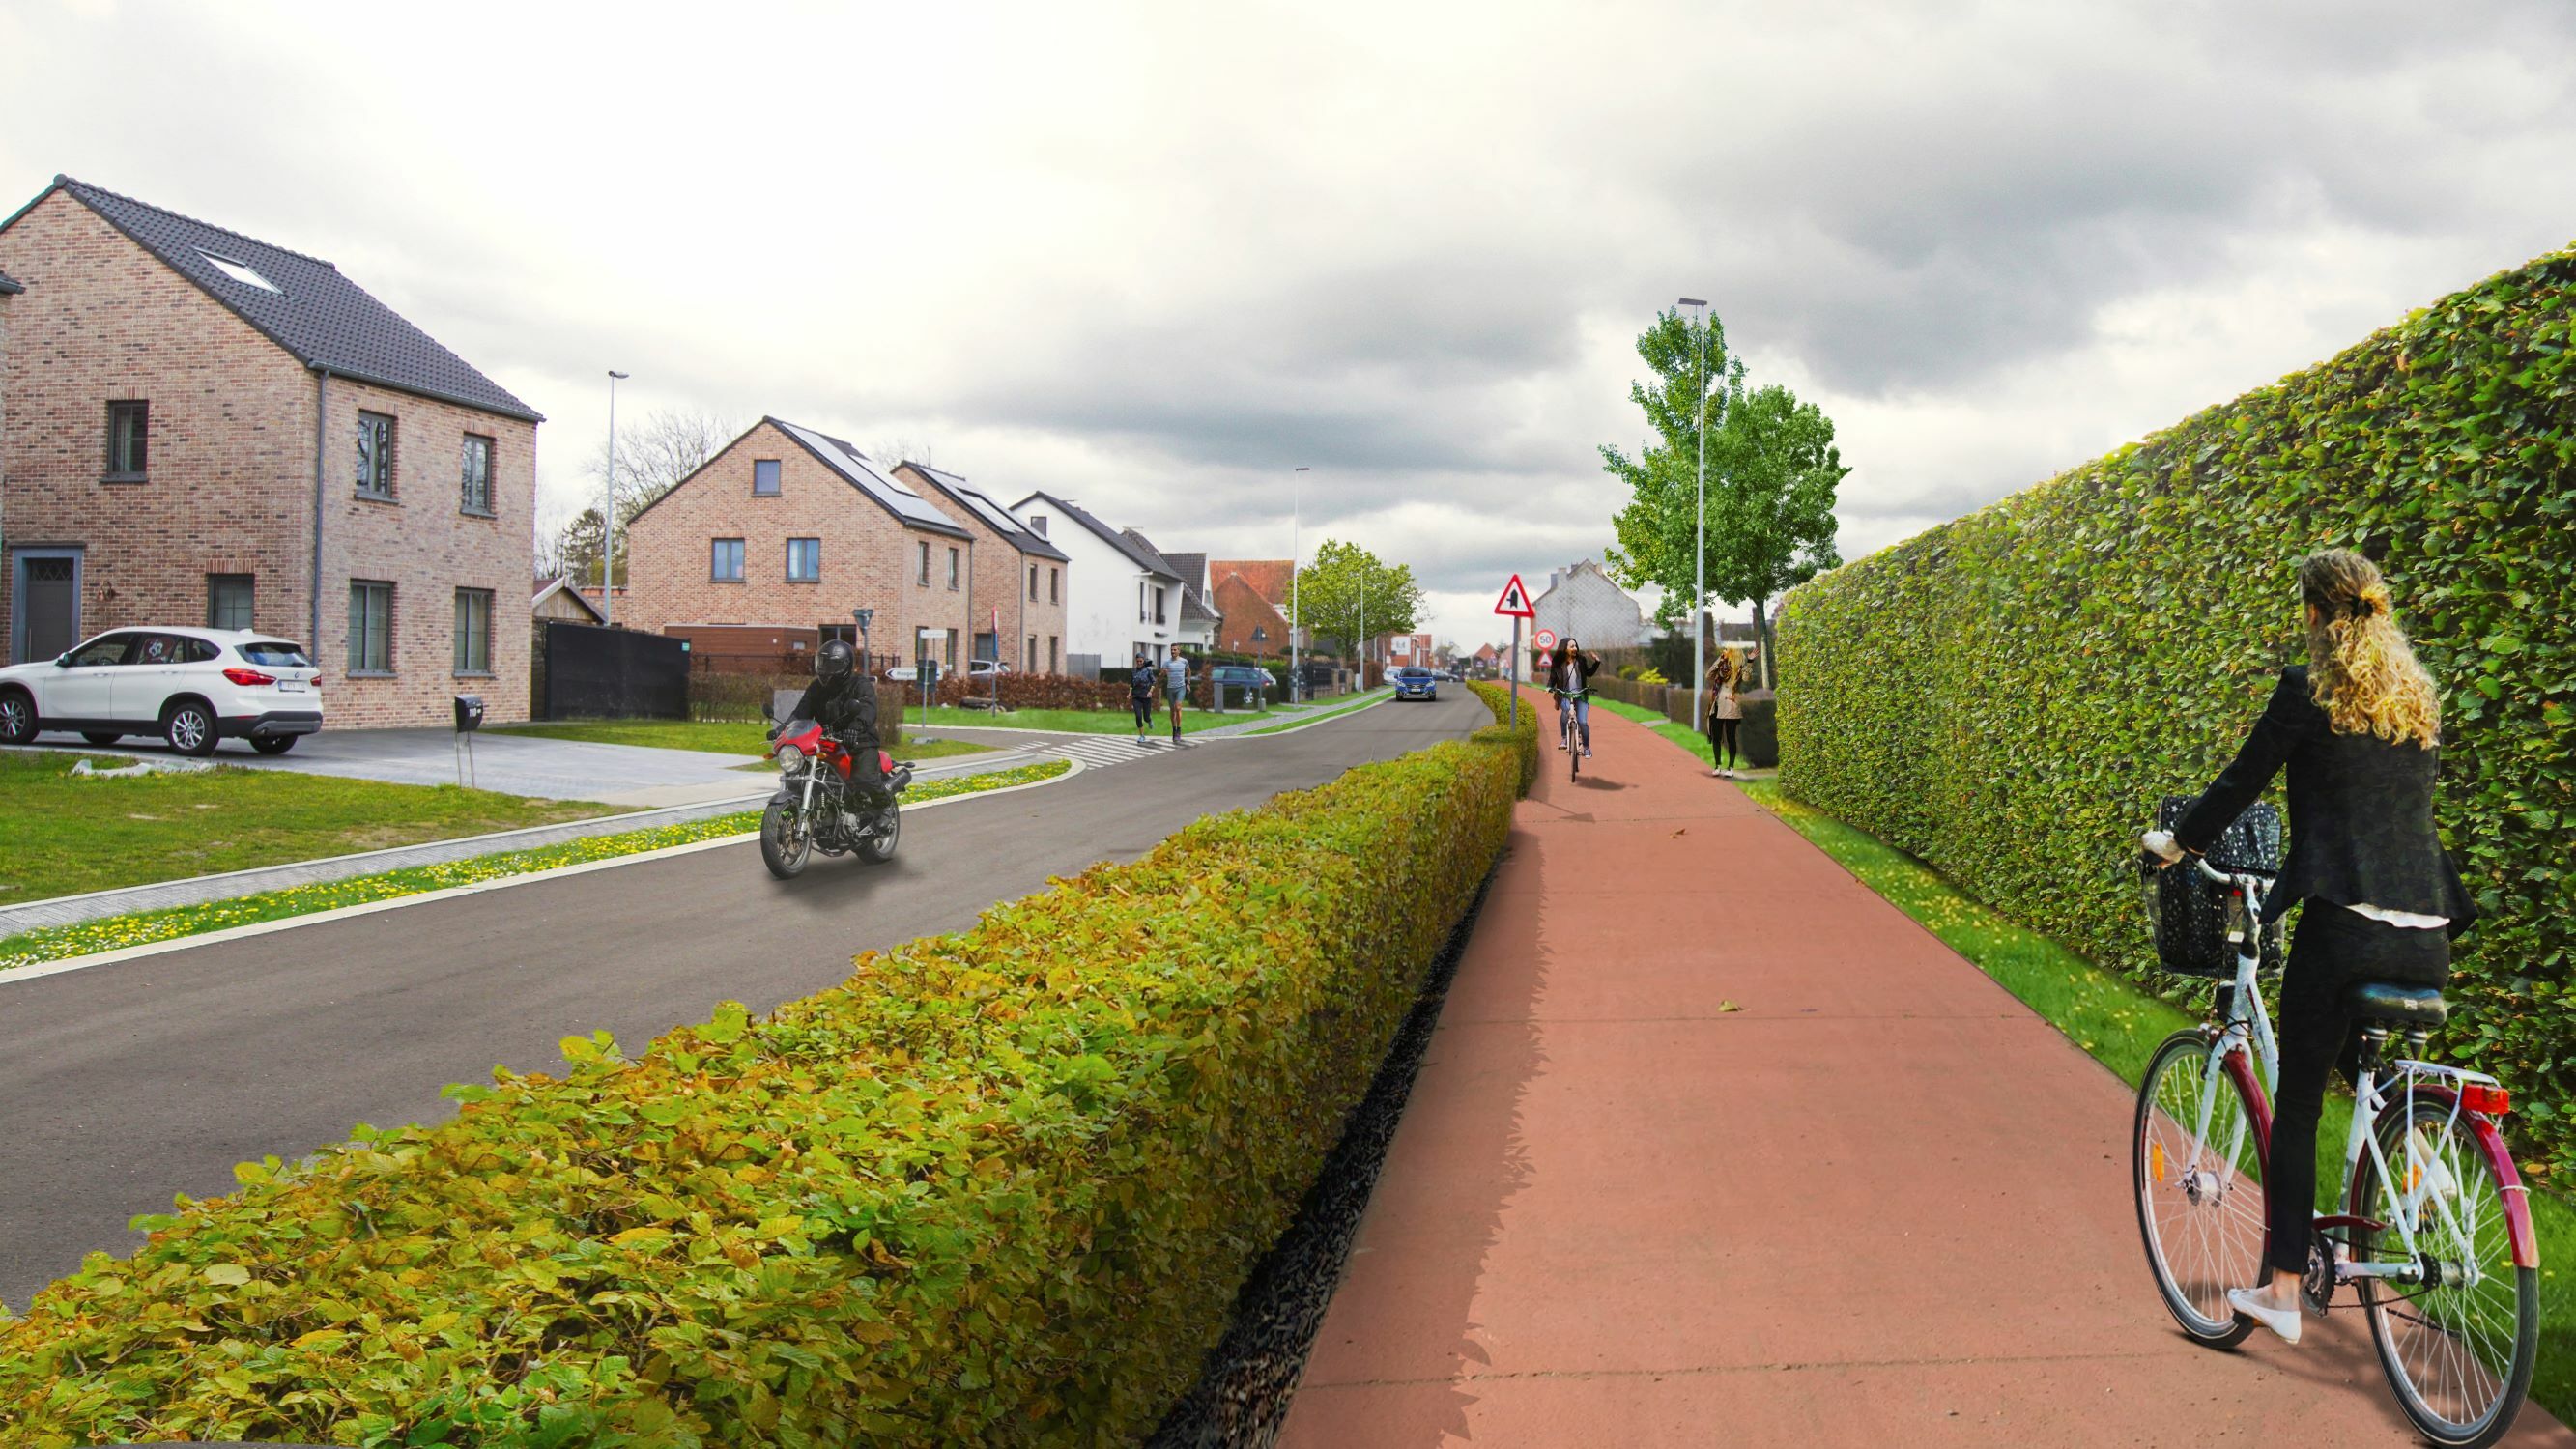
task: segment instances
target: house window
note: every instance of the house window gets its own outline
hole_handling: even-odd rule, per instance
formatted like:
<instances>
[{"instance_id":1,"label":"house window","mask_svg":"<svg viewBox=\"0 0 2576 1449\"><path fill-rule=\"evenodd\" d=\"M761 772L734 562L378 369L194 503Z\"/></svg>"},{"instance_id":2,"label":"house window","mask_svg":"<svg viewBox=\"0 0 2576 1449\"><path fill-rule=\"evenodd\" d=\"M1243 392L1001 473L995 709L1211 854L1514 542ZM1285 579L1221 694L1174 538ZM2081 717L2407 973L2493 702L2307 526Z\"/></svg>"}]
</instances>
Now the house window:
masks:
<instances>
[{"instance_id":1,"label":"house window","mask_svg":"<svg viewBox=\"0 0 2576 1449\"><path fill-rule=\"evenodd\" d=\"M789 538L786 544L786 579L790 582L818 582L820 577L820 538Z\"/></svg>"},{"instance_id":2,"label":"house window","mask_svg":"<svg viewBox=\"0 0 2576 1449\"><path fill-rule=\"evenodd\" d=\"M1049 636L1048 643L1048 670L1050 674L1058 672L1058 652L1059 640L1058 636Z\"/></svg>"},{"instance_id":3,"label":"house window","mask_svg":"<svg viewBox=\"0 0 2576 1449\"><path fill-rule=\"evenodd\" d=\"M388 500L393 497L394 479L395 419L388 415L361 411L358 415L355 489L360 497Z\"/></svg>"},{"instance_id":4,"label":"house window","mask_svg":"<svg viewBox=\"0 0 2576 1449\"><path fill-rule=\"evenodd\" d=\"M780 492L780 461L773 459L754 460L753 495L758 496L777 496Z\"/></svg>"},{"instance_id":5,"label":"house window","mask_svg":"<svg viewBox=\"0 0 2576 1449\"><path fill-rule=\"evenodd\" d=\"M726 582L742 582L744 578L744 540L740 538L720 538L711 540L711 581Z\"/></svg>"},{"instance_id":6,"label":"house window","mask_svg":"<svg viewBox=\"0 0 2576 1449\"><path fill-rule=\"evenodd\" d=\"M208 628L247 630L252 628L254 576L249 574L213 574L208 576Z\"/></svg>"},{"instance_id":7,"label":"house window","mask_svg":"<svg viewBox=\"0 0 2576 1449\"><path fill-rule=\"evenodd\" d=\"M1028 573L1028 597L1031 602L1037 601L1038 597L1039 569L1037 565L1030 565Z\"/></svg>"},{"instance_id":8,"label":"house window","mask_svg":"<svg viewBox=\"0 0 2576 1449\"><path fill-rule=\"evenodd\" d=\"M1153 591L1153 622L1159 625L1167 623L1166 598L1166 590L1157 586Z\"/></svg>"},{"instance_id":9,"label":"house window","mask_svg":"<svg viewBox=\"0 0 2576 1449\"><path fill-rule=\"evenodd\" d=\"M143 481L147 466L148 400L108 402L107 481Z\"/></svg>"},{"instance_id":10,"label":"house window","mask_svg":"<svg viewBox=\"0 0 2576 1449\"><path fill-rule=\"evenodd\" d=\"M930 546L926 541L919 544L917 584L922 587L928 587L930 580Z\"/></svg>"},{"instance_id":11,"label":"house window","mask_svg":"<svg viewBox=\"0 0 2576 1449\"><path fill-rule=\"evenodd\" d=\"M1059 583L1057 569L1050 567L1048 571L1048 602L1055 603L1059 601L1058 587Z\"/></svg>"},{"instance_id":12,"label":"house window","mask_svg":"<svg viewBox=\"0 0 2576 1449\"><path fill-rule=\"evenodd\" d=\"M352 674L391 674L390 629L395 585L382 581L352 580L350 586L348 671Z\"/></svg>"},{"instance_id":13,"label":"house window","mask_svg":"<svg viewBox=\"0 0 2576 1449\"><path fill-rule=\"evenodd\" d=\"M947 551L947 588L953 592L960 587L960 549L951 546Z\"/></svg>"},{"instance_id":14,"label":"house window","mask_svg":"<svg viewBox=\"0 0 2576 1449\"><path fill-rule=\"evenodd\" d=\"M1037 636L1031 635L1026 637L1022 668L1034 671L1037 665Z\"/></svg>"},{"instance_id":15,"label":"house window","mask_svg":"<svg viewBox=\"0 0 2576 1449\"><path fill-rule=\"evenodd\" d=\"M1147 597L1147 584L1140 579L1139 584L1139 617L1141 623L1150 617L1148 610Z\"/></svg>"},{"instance_id":16,"label":"house window","mask_svg":"<svg viewBox=\"0 0 2576 1449\"><path fill-rule=\"evenodd\" d=\"M490 651L493 591L459 588L455 594L454 672L459 675L487 675L491 673Z\"/></svg>"},{"instance_id":17,"label":"house window","mask_svg":"<svg viewBox=\"0 0 2576 1449\"><path fill-rule=\"evenodd\" d=\"M467 433L462 440L460 509L463 513L492 517L495 513L492 484L493 438Z\"/></svg>"}]
</instances>

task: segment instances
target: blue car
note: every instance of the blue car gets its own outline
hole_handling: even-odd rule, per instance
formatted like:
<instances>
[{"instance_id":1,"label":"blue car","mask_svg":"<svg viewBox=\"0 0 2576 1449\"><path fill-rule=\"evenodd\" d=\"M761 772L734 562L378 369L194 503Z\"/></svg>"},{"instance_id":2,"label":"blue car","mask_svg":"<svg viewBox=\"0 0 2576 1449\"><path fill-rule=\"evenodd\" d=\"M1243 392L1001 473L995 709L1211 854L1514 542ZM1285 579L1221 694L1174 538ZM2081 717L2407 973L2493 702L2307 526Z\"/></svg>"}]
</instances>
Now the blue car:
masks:
<instances>
[{"instance_id":1,"label":"blue car","mask_svg":"<svg viewBox=\"0 0 2576 1449\"><path fill-rule=\"evenodd\" d=\"M1394 671L1395 700L1413 699L1436 700L1438 676L1427 667L1407 666Z\"/></svg>"}]
</instances>

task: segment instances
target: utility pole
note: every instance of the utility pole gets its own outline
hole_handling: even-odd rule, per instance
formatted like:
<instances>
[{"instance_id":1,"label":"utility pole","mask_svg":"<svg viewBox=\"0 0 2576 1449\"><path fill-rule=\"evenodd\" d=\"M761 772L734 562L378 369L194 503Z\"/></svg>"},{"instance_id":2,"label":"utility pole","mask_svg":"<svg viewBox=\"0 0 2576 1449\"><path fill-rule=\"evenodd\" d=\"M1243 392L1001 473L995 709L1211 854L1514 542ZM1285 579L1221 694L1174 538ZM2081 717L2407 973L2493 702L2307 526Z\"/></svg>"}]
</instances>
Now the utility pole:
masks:
<instances>
[{"instance_id":1,"label":"utility pole","mask_svg":"<svg viewBox=\"0 0 2576 1449\"><path fill-rule=\"evenodd\" d=\"M1292 520L1291 655L1291 668L1289 694L1291 702L1303 702L1304 687L1299 650L1300 643L1298 613L1301 537L1302 493L1302 475L1311 469L1299 465L1292 472Z\"/></svg>"}]
</instances>

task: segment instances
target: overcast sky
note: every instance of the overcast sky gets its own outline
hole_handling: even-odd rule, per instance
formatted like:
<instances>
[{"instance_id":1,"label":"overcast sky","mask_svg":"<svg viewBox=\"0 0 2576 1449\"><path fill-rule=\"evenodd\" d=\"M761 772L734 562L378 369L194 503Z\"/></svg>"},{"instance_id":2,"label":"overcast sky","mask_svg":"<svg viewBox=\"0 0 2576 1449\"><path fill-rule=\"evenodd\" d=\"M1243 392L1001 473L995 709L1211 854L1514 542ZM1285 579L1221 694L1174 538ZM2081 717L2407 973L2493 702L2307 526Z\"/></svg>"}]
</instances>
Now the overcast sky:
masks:
<instances>
[{"instance_id":1,"label":"overcast sky","mask_svg":"<svg viewBox=\"0 0 2576 1449\"><path fill-rule=\"evenodd\" d=\"M2576 238L2576 7L2559 0L1922 3L1006 6L161 5L0 0L0 214L64 173L327 259L540 410L540 515L567 515L605 428L605 369L631 372L618 406L779 415L870 444L901 439L1011 499L1042 486L1181 550L1277 558L1290 547L1290 468L1306 463L1305 544L1345 536L1417 568L1444 639L1500 638L1488 608L1503 579L1598 554L1624 496L1593 450L1639 442L1633 337L1679 294L1710 297L1756 381L1787 381L1836 419L1845 462L1841 548L1853 558L2319 359L2439 295Z\"/></svg>"}]
</instances>

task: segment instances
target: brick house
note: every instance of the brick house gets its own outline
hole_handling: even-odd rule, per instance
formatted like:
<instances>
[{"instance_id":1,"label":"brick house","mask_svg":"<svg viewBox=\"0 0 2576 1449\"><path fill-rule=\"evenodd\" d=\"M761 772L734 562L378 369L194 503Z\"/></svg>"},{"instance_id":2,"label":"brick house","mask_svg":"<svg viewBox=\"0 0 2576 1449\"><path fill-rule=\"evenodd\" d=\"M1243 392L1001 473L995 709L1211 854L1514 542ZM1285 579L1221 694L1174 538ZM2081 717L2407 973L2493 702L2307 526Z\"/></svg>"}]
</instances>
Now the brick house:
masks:
<instances>
[{"instance_id":1,"label":"brick house","mask_svg":"<svg viewBox=\"0 0 2576 1449\"><path fill-rule=\"evenodd\" d=\"M1023 673L1054 674L1064 672L1068 556L983 490L957 474L907 460L894 473L972 535L969 608L973 659L996 659Z\"/></svg>"},{"instance_id":2,"label":"brick house","mask_svg":"<svg viewBox=\"0 0 2576 1449\"><path fill-rule=\"evenodd\" d=\"M1290 589L1295 569L1291 559L1268 560L1211 560L1207 566L1210 600L1222 619L1218 647L1231 651L1258 654L1286 654L1289 650ZM1303 644L1312 648L1311 636Z\"/></svg>"},{"instance_id":3,"label":"brick house","mask_svg":"<svg viewBox=\"0 0 2576 1449\"><path fill-rule=\"evenodd\" d=\"M868 644L874 654L912 660L926 648L947 669L959 667L970 612L973 535L916 489L841 439L773 417L765 417L627 523L628 577L615 617L634 629L691 635L709 625L778 631L796 650L803 641L835 636L856 639L852 609L874 609Z\"/></svg>"},{"instance_id":4,"label":"brick house","mask_svg":"<svg viewBox=\"0 0 2576 1449\"><path fill-rule=\"evenodd\" d=\"M12 343L0 373L0 549L6 556L0 623L10 662L47 657L106 628L156 623L251 628L305 643L324 674L329 720L334 727L444 724L454 693L480 694L494 723L528 717L528 633L508 606L532 577L535 411L321 260L60 177L0 225L0 268L24 290L10 298Z\"/></svg>"}]
</instances>

